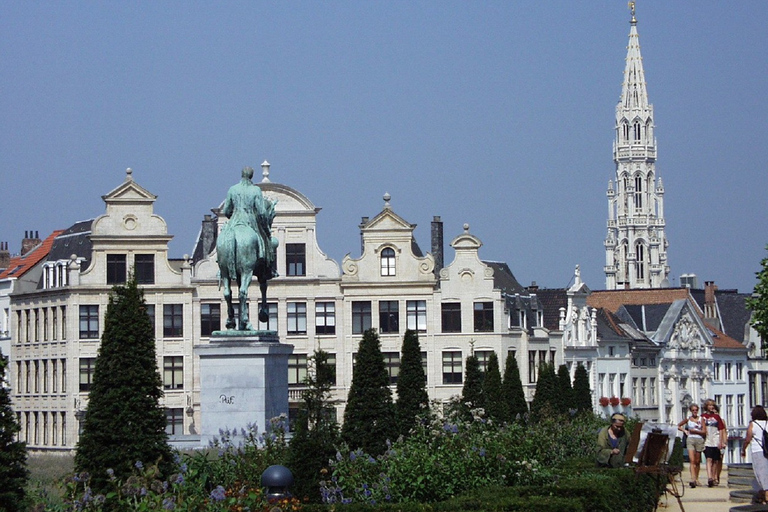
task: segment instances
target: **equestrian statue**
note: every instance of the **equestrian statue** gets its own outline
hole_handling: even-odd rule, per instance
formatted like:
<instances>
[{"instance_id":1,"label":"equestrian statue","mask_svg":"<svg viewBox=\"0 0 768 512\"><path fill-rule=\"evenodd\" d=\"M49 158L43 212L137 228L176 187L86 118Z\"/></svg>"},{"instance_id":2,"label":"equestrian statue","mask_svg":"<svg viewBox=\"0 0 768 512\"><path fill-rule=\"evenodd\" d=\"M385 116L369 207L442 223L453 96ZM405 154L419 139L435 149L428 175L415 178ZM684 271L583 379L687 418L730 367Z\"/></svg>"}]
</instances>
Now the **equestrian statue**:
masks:
<instances>
[{"instance_id":1,"label":"equestrian statue","mask_svg":"<svg viewBox=\"0 0 768 512\"><path fill-rule=\"evenodd\" d=\"M261 188L252 182L254 172L251 167L243 168L241 181L229 189L221 211L229 220L223 227L216 242L220 279L224 287L224 295L227 305L227 315L226 328L252 332L253 328L249 321L248 300L249 287L255 274L259 283L261 295L258 317L261 322L268 322L269 314L266 300L268 280L278 275L275 264L278 241L270 232L275 213L275 203L262 194ZM232 302L231 280L237 280L239 304L239 323L235 322L234 308Z\"/></svg>"}]
</instances>

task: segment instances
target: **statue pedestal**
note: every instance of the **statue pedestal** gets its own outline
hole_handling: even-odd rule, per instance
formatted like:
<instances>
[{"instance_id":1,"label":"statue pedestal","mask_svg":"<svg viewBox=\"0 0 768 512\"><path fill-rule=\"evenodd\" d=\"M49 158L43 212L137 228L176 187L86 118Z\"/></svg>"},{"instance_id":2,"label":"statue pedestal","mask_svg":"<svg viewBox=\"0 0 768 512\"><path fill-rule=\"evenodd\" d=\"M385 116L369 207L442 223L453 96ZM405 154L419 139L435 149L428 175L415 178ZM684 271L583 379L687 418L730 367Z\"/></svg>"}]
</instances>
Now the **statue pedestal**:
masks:
<instances>
[{"instance_id":1,"label":"statue pedestal","mask_svg":"<svg viewBox=\"0 0 768 512\"><path fill-rule=\"evenodd\" d=\"M264 432L270 419L288 411L288 357L293 351L293 346L279 343L278 336L272 331L218 331L213 333L208 344L195 345L194 350L199 357L200 369L201 445L206 448L214 437L220 437L219 430L246 428L248 424L257 424L259 434Z\"/></svg>"}]
</instances>

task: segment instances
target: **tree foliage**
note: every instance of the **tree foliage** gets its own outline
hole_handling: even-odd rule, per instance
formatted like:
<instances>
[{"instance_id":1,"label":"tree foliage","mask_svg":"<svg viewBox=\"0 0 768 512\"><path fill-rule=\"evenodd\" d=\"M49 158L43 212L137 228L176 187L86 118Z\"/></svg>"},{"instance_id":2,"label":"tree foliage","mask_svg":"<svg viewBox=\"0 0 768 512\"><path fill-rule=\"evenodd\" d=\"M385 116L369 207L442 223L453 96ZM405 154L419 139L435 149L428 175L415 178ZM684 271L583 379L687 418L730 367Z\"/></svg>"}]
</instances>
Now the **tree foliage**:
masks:
<instances>
[{"instance_id":1,"label":"tree foliage","mask_svg":"<svg viewBox=\"0 0 768 512\"><path fill-rule=\"evenodd\" d=\"M395 419L395 411L389 384L389 378L382 355L378 335L375 329L366 330L360 343L344 416L344 423L342 429L342 439L353 449L362 448L366 453L375 456L386 451L386 441L395 439L397 435L397 427Z\"/></svg>"},{"instance_id":2,"label":"tree foliage","mask_svg":"<svg viewBox=\"0 0 768 512\"><path fill-rule=\"evenodd\" d=\"M570 373L566 365L563 364L558 367L556 378L556 388L557 392L556 396L557 400L557 410L564 412L574 408L573 399L573 390L570 377Z\"/></svg>"},{"instance_id":3,"label":"tree foliage","mask_svg":"<svg viewBox=\"0 0 768 512\"><path fill-rule=\"evenodd\" d=\"M510 354L506 360L504 376L502 388L504 400L508 405L510 418L512 420L524 419L529 412L516 358Z\"/></svg>"},{"instance_id":4,"label":"tree foliage","mask_svg":"<svg viewBox=\"0 0 768 512\"><path fill-rule=\"evenodd\" d=\"M75 461L76 471L90 473L94 492L107 489L107 469L112 469L116 478L125 479L129 477L136 462L157 463L163 474L169 470L172 459L171 450L167 442L165 411L158 403L163 394L161 378L157 369L155 343L152 324L147 313L143 292L138 286L134 275L126 284L113 287L104 321L104 329L96 361L83 432L78 443Z\"/></svg>"},{"instance_id":5,"label":"tree foliage","mask_svg":"<svg viewBox=\"0 0 768 512\"><path fill-rule=\"evenodd\" d=\"M328 467L328 460L334 456L340 440L339 430L331 398L331 388L335 380L334 368L328 362L328 353L318 350L309 359L309 369L305 382L307 387L302 393L302 407L294 427L294 434L290 444L287 464L293 474L295 481L291 490L294 495L302 499L306 497L312 502L320 502L320 497L318 483L321 479L321 470Z\"/></svg>"},{"instance_id":6,"label":"tree foliage","mask_svg":"<svg viewBox=\"0 0 768 512\"><path fill-rule=\"evenodd\" d=\"M504 399L502 388L502 382L499 365L498 357L494 351L489 355L488 365L482 385L482 393L484 398L486 414L491 419L497 422L505 422L510 421L509 405Z\"/></svg>"},{"instance_id":7,"label":"tree foliage","mask_svg":"<svg viewBox=\"0 0 768 512\"><path fill-rule=\"evenodd\" d=\"M26 465L27 454L25 442L16 440L16 435L21 430L11 405L10 390L6 385L5 374L8 361L0 351L0 510L11 512L26 510L24 502L25 496L25 489L29 475Z\"/></svg>"},{"instance_id":8,"label":"tree foliage","mask_svg":"<svg viewBox=\"0 0 768 512\"><path fill-rule=\"evenodd\" d=\"M583 413L592 412L592 394L590 386L588 374L586 369L580 362L576 368L574 376L573 387L573 405L579 413Z\"/></svg>"},{"instance_id":9,"label":"tree foliage","mask_svg":"<svg viewBox=\"0 0 768 512\"><path fill-rule=\"evenodd\" d=\"M466 358L465 366L466 365L463 389L462 390L462 404L468 404L472 408L485 408L485 403L482 391L482 384L483 376L479 364L478 358L473 353Z\"/></svg>"},{"instance_id":10,"label":"tree foliage","mask_svg":"<svg viewBox=\"0 0 768 512\"><path fill-rule=\"evenodd\" d=\"M564 412L559 409L559 399L557 395L557 379L554 368L554 364L542 362L539 366L538 371L538 376L534 398L531 404L531 414L535 421L539 421L548 414Z\"/></svg>"},{"instance_id":11,"label":"tree foliage","mask_svg":"<svg viewBox=\"0 0 768 512\"><path fill-rule=\"evenodd\" d=\"M761 259L761 270L756 272L757 282L753 291L752 297L748 298L746 302L747 307L752 311L752 316L750 322L752 326L760 336L763 348L768 348L768 257ZM765 249L768 250L768 245Z\"/></svg>"},{"instance_id":12,"label":"tree foliage","mask_svg":"<svg viewBox=\"0 0 768 512\"><path fill-rule=\"evenodd\" d=\"M407 330L404 336L401 353L400 368L397 385L396 417L400 435L406 436L414 425L419 414L426 410L429 404L429 399L426 389L426 380L421 357L421 350L417 333L412 330Z\"/></svg>"}]
</instances>

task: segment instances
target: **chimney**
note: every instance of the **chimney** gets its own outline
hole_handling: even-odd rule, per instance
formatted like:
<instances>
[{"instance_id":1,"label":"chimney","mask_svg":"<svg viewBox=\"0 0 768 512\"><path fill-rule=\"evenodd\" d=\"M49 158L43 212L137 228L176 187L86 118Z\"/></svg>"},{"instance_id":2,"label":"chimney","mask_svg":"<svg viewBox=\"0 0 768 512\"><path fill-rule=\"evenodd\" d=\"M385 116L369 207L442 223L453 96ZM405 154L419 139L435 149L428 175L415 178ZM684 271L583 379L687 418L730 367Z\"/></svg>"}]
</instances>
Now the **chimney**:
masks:
<instances>
[{"instance_id":1,"label":"chimney","mask_svg":"<svg viewBox=\"0 0 768 512\"><path fill-rule=\"evenodd\" d=\"M10 253L8 250L8 242L0 242L0 270L7 269L10 265Z\"/></svg>"},{"instance_id":2,"label":"chimney","mask_svg":"<svg viewBox=\"0 0 768 512\"><path fill-rule=\"evenodd\" d=\"M25 231L25 237L22 241L21 247L21 251L20 255L23 256L29 252L41 243L39 236L37 231Z\"/></svg>"},{"instance_id":3,"label":"chimney","mask_svg":"<svg viewBox=\"0 0 768 512\"><path fill-rule=\"evenodd\" d=\"M361 222L359 226L360 230L361 255L362 253L363 255L365 248L363 233L363 228L367 225L369 221L369 217L365 216L363 216Z\"/></svg>"},{"instance_id":4,"label":"chimney","mask_svg":"<svg viewBox=\"0 0 768 512\"><path fill-rule=\"evenodd\" d=\"M444 247L443 224L440 216L434 216L431 225L431 251L435 261L434 273L437 277L444 264Z\"/></svg>"},{"instance_id":5,"label":"chimney","mask_svg":"<svg viewBox=\"0 0 768 512\"><path fill-rule=\"evenodd\" d=\"M528 287L528 291L530 292L534 292L538 291L539 288L536 282L537 281L532 281L531 285Z\"/></svg>"},{"instance_id":6,"label":"chimney","mask_svg":"<svg viewBox=\"0 0 768 512\"><path fill-rule=\"evenodd\" d=\"M705 319L717 319L718 317L716 303L716 297L715 293L718 288L714 283L714 281L706 281L704 290L705 294L704 313Z\"/></svg>"}]
</instances>

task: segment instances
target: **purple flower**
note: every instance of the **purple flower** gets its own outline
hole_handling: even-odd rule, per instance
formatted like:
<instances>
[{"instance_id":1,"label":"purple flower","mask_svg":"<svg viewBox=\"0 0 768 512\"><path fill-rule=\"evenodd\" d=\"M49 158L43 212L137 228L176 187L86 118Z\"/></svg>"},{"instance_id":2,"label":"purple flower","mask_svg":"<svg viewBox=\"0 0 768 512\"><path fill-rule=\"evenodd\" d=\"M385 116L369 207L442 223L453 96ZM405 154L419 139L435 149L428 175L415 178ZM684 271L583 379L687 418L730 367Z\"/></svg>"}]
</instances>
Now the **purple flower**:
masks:
<instances>
[{"instance_id":1,"label":"purple flower","mask_svg":"<svg viewBox=\"0 0 768 512\"><path fill-rule=\"evenodd\" d=\"M175 508L174 497L168 497L163 500L163 504L162 505L165 510L174 510Z\"/></svg>"},{"instance_id":2,"label":"purple flower","mask_svg":"<svg viewBox=\"0 0 768 512\"><path fill-rule=\"evenodd\" d=\"M178 474L175 480L175 483L179 485L183 484L184 480L184 478L182 474Z\"/></svg>"},{"instance_id":3,"label":"purple flower","mask_svg":"<svg viewBox=\"0 0 768 512\"><path fill-rule=\"evenodd\" d=\"M142 462L140 461L136 461L135 466L137 469L142 470L144 467Z\"/></svg>"},{"instance_id":4,"label":"purple flower","mask_svg":"<svg viewBox=\"0 0 768 512\"><path fill-rule=\"evenodd\" d=\"M226 492L224 488L220 485L218 485L215 489L211 491L210 496L212 500L217 502L222 501L226 498Z\"/></svg>"},{"instance_id":5,"label":"purple flower","mask_svg":"<svg viewBox=\"0 0 768 512\"><path fill-rule=\"evenodd\" d=\"M357 454L353 451L354 452L350 452L350 461L355 461L357 457Z\"/></svg>"}]
</instances>

